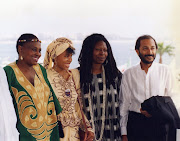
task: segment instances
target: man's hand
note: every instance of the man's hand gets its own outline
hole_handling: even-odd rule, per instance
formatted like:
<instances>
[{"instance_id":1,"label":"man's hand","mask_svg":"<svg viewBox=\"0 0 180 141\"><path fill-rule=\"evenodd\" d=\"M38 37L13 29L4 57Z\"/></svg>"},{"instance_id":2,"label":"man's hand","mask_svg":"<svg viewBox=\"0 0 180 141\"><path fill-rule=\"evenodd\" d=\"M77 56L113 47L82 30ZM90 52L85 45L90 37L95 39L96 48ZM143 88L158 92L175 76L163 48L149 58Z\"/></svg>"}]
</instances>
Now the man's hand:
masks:
<instances>
[{"instance_id":1,"label":"man's hand","mask_svg":"<svg viewBox=\"0 0 180 141\"><path fill-rule=\"evenodd\" d=\"M122 141L128 141L127 135L122 135Z\"/></svg>"},{"instance_id":2,"label":"man's hand","mask_svg":"<svg viewBox=\"0 0 180 141\"><path fill-rule=\"evenodd\" d=\"M147 111L143 110L142 111L142 107L140 110L141 114L142 114L147 117L150 118L148 117L152 117L152 115L150 115Z\"/></svg>"}]
</instances>

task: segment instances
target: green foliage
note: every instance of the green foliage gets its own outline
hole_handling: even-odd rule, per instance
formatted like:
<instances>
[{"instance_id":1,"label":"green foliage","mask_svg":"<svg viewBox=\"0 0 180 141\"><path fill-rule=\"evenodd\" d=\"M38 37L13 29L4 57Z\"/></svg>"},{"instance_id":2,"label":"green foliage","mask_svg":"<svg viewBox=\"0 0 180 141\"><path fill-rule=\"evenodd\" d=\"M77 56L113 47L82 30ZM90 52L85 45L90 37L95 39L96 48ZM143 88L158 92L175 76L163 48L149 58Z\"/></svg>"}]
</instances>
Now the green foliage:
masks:
<instances>
[{"instance_id":1,"label":"green foliage","mask_svg":"<svg viewBox=\"0 0 180 141\"><path fill-rule=\"evenodd\" d=\"M166 53L170 56L174 56L175 55L174 52L175 47L174 47L170 45L165 46L163 42L159 43L158 42L158 47L157 54L161 55L160 56L160 58L159 62L162 63L162 56Z\"/></svg>"}]
</instances>

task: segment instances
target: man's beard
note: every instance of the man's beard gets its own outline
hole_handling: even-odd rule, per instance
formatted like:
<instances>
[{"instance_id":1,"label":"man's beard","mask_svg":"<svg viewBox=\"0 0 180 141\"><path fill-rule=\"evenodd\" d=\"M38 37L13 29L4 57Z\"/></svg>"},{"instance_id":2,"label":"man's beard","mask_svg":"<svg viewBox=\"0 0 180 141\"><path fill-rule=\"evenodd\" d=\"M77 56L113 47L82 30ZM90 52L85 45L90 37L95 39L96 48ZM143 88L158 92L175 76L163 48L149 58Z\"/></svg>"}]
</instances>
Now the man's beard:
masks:
<instances>
[{"instance_id":1,"label":"man's beard","mask_svg":"<svg viewBox=\"0 0 180 141\"><path fill-rule=\"evenodd\" d=\"M139 56L142 62L146 64L149 64L153 63L154 59L155 61L156 55L150 55L150 54L143 56L140 52L139 50ZM148 56L152 56L154 58L153 61L148 61L144 58Z\"/></svg>"}]
</instances>

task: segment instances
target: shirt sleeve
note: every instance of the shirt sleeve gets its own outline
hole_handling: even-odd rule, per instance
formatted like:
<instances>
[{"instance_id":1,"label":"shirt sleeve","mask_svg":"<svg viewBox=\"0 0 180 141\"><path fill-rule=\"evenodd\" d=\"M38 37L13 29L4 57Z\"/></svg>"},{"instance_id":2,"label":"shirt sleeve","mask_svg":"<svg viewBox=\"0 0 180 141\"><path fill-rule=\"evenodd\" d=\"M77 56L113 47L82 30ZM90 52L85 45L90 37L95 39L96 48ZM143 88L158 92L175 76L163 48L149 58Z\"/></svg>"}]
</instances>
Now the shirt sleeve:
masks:
<instances>
[{"instance_id":1,"label":"shirt sleeve","mask_svg":"<svg viewBox=\"0 0 180 141\"><path fill-rule=\"evenodd\" d=\"M129 111L130 103L130 90L127 83L126 77L123 75L121 84L119 97L120 101L120 120L121 134L123 135L127 135L127 124Z\"/></svg>"},{"instance_id":2,"label":"shirt sleeve","mask_svg":"<svg viewBox=\"0 0 180 141\"><path fill-rule=\"evenodd\" d=\"M167 72L165 76L163 77L166 77L166 81L164 82L166 82L165 87L165 96L173 96L175 87L174 88L175 84L174 83L175 79L170 69L168 68L167 67Z\"/></svg>"}]
</instances>

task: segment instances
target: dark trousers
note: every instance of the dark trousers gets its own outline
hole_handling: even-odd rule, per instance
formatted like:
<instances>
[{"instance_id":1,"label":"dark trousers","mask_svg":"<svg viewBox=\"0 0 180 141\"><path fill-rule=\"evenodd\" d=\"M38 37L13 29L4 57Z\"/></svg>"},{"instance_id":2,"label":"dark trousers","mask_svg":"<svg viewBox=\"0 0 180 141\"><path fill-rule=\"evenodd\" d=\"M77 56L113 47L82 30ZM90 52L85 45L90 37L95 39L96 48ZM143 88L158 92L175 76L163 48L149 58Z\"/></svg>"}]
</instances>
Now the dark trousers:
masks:
<instances>
[{"instance_id":1,"label":"dark trousers","mask_svg":"<svg viewBox=\"0 0 180 141\"><path fill-rule=\"evenodd\" d=\"M154 117L148 118L143 115L139 113L133 112L129 112L127 128L128 141L166 141L166 129L165 127L161 122L154 119L152 118Z\"/></svg>"}]
</instances>

